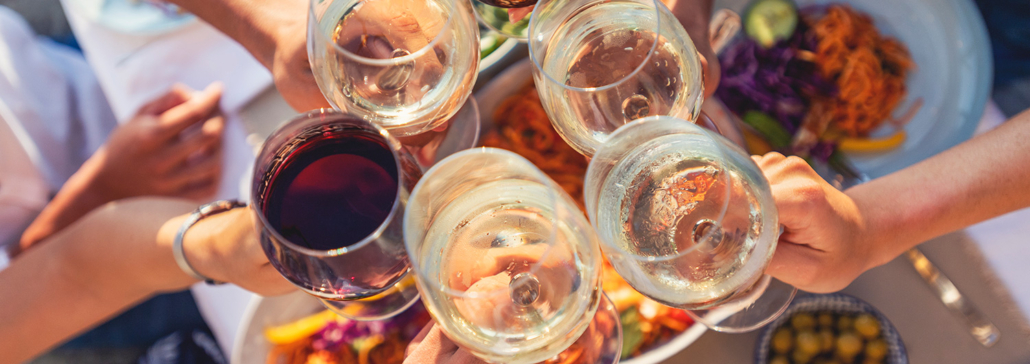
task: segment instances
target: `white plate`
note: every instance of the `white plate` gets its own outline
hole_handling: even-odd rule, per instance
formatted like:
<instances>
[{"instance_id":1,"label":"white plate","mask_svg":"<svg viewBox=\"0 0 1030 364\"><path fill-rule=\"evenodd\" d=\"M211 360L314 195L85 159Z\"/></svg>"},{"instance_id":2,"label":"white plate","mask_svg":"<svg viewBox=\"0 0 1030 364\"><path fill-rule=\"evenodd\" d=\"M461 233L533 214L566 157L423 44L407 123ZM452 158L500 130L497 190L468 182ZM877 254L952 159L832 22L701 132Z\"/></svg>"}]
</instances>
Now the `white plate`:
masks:
<instances>
[{"instance_id":1,"label":"white plate","mask_svg":"<svg viewBox=\"0 0 1030 364\"><path fill-rule=\"evenodd\" d=\"M273 297L254 297L245 311L234 342L230 358L230 364L244 364L265 363L272 346L265 337L263 332L267 327L286 324L326 309L316 298L301 291L297 291L286 295Z\"/></svg>"},{"instance_id":2,"label":"white plate","mask_svg":"<svg viewBox=\"0 0 1030 364\"><path fill-rule=\"evenodd\" d=\"M908 95L899 108L905 108L917 98L922 97L925 104L905 128L908 136L903 145L893 150L880 153L852 153L848 156L859 170L874 178L899 170L952 147L971 137L981 116L990 93L993 74L990 44L982 18L971 0L917 0L895 1L873 0L794 0L801 6L816 4L847 3L856 9L871 15L880 32L895 37L908 47L918 69L910 73L907 82ZM715 8L728 8L741 14L750 0L718 0Z\"/></svg>"},{"instance_id":3,"label":"white plate","mask_svg":"<svg viewBox=\"0 0 1030 364\"><path fill-rule=\"evenodd\" d=\"M242 364L265 363L272 346L263 335L265 328L289 323L319 312L326 310L317 299L305 293L298 291L287 295L272 297L255 297L250 303L244 313L231 353L230 364ZM699 338L708 329L703 325L696 323L668 342L632 359L619 362L625 364L651 364L658 363L678 353Z\"/></svg>"},{"instance_id":4,"label":"white plate","mask_svg":"<svg viewBox=\"0 0 1030 364\"><path fill-rule=\"evenodd\" d=\"M197 21L196 17L188 13L177 13L175 5L158 5L142 0L69 0L89 21L122 33L141 35L154 35L170 31Z\"/></svg>"}]
</instances>

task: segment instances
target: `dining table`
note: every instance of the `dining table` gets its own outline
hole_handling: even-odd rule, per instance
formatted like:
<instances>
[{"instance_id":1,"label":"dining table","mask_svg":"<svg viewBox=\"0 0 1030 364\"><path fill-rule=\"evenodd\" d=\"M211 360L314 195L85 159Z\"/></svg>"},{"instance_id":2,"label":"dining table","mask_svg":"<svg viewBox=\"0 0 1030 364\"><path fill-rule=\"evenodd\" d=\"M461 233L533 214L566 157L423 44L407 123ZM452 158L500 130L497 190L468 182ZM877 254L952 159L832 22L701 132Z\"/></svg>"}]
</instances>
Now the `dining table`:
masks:
<instances>
[{"instance_id":1,"label":"dining table","mask_svg":"<svg viewBox=\"0 0 1030 364\"><path fill-rule=\"evenodd\" d=\"M842 291L869 303L883 313L899 331L912 363L1030 363L1030 271L1030 209L1023 209L920 244L921 250L1001 332L996 345L987 348L973 339L965 322L946 308L938 296L924 281L906 258L901 257L865 273ZM118 119L123 122L148 100L180 82L197 90L216 80L224 83L225 92L220 106L228 121L224 136L224 174L216 199L247 199L249 188L249 171L253 164L256 147L282 122L297 114L274 88L271 76L246 50L212 27L198 20L161 32L130 34L112 29L93 18L72 0L62 0L70 24ZM233 285L212 286L200 283L191 288L198 306L224 353L231 353L247 306L257 296ZM759 331L741 334L728 334L709 331L665 363L745 363L753 360ZM977 132L987 131L1004 121L1004 116L989 102ZM480 82L487 82L491 74L482 74Z\"/></svg>"}]
</instances>

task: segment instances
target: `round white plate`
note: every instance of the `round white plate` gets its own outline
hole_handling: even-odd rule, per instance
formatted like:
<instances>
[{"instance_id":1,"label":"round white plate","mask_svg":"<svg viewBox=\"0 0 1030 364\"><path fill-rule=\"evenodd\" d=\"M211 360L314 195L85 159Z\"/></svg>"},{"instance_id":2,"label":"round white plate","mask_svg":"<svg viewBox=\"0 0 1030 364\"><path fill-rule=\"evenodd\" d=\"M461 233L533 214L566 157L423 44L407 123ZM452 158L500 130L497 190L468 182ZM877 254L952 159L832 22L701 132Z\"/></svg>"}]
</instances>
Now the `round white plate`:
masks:
<instances>
[{"instance_id":1,"label":"round white plate","mask_svg":"<svg viewBox=\"0 0 1030 364\"><path fill-rule=\"evenodd\" d=\"M898 108L903 110L920 96L925 104L905 127L908 136L902 147L879 153L849 153L849 158L860 171L874 178L899 170L952 147L971 137L982 115L991 90L993 71L990 44L982 18L972 1L962 0L917 0L895 1L873 0L795 0L801 7L814 4L848 3L854 8L871 16L880 32L896 38L908 47L916 66L906 82L908 93ZM741 14L750 0L717 0L715 8L727 8ZM881 133L890 132L884 127Z\"/></svg>"},{"instance_id":2,"label":"round white plate","mask_svg":"<svg viewBox=\"0 0 1030 364\"><path fill-rule=\"evenodd\" d=\"M265 328L289 323L325 310L316 298L305 293L298 291L284 296L268 297L255 297L250 303L244 313L231 353L230 364L265 363L272 346L263 335ZM698 339L708 329L703 325L696 323L685 331L668 342L632 359L619 362L625 364L651 364L658 363L676 354Z\"/></svg>"}]
</instances>

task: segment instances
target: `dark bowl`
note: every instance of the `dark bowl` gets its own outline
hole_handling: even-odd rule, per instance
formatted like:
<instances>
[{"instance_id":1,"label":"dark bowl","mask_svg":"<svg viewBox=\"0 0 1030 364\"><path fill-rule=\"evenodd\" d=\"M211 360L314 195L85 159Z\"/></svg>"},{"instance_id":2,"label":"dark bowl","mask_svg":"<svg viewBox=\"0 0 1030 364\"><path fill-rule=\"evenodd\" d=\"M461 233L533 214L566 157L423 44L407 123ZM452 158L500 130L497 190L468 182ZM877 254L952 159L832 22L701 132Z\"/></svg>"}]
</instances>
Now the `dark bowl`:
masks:
<instances>
[{"instance_id":1,"label":"dark bowl","mask_svg":"<svg viewBox=\"0 0 1030 364\"><path fill-rule=\"evenodd\" d=\"M896 329L885 316L868 303L849 295L837 293L829 294L812 295L797 297L794 301L781 316L766 326L756 342L755 355L755 364L767 364L770 359L770 346L772 337L776 330L784 325L788 324L793 314L800 312L831 312L839 314L856 314L867 313L873 315L879 322L882 336L888 347L888 352L885 358L884 362L888 364L908 364L908 359L906 349Z\"/></svg>"}]
</instances>

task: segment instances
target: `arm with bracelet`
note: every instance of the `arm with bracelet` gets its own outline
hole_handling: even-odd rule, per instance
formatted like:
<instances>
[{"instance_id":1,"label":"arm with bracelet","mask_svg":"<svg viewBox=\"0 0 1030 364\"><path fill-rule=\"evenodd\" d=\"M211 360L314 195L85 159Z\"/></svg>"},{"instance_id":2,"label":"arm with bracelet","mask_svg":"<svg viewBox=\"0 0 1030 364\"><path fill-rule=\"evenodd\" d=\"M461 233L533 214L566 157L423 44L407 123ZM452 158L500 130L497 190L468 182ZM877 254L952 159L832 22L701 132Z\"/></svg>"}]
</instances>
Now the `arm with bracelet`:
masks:
<instances>
[{"instance_id":1,"label":"arm with bracelet","mask_svg":"<svg viewBox=\"0 0 1030 364\"><path fill-rule=\"evenodd\" d=\"M94 211L65 229L47 239L47 243L26 252L0 273L0 346L0 363L18 363L23 362L158 293L184 289L201 280L231 282L262 295L282 294L294 289L268 262L261 248L249 212L224 202L190 213L197 205L183 200L159 198L139 198L109 204ZM181 236L181 244L176 244L176 236ZM181 246L181 252L175 252L176 245Z\"/></svg>"}]
</instances>

